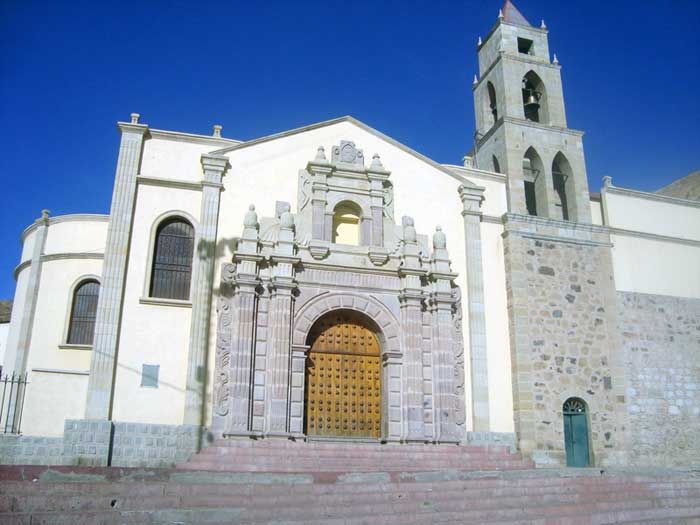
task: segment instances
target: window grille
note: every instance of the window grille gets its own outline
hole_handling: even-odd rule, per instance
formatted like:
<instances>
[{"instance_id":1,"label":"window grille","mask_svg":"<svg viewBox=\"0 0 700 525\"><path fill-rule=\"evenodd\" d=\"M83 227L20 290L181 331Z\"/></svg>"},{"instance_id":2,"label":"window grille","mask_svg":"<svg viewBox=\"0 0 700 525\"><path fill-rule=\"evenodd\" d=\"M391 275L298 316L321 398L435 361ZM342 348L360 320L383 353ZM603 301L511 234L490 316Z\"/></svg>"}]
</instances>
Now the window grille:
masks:
<instances>
[{"instance_id":1,"label":"window grille","mask_svg":"<svg viewBox=\"0 0 700 525\"><path fill-rule=\"evenodd\" d=\"M75 289L72 303L67 343L69 344L92 345L94 336L95 322L100 286L97 281L92 280L83 282Z\"/></svg>"},{"instance_id":2,"label":"window grille","mask_svg":"<svg viewBox=\"0 0 700 525\"><path fill-rule=\"evenodd\" d=\"M155 249L151 276L150 297L183 300L189 300L194 246L194 229L189 223L181 219L175 219L166 222L159 226L156 236Z\"/></svg>"}]
</instances>

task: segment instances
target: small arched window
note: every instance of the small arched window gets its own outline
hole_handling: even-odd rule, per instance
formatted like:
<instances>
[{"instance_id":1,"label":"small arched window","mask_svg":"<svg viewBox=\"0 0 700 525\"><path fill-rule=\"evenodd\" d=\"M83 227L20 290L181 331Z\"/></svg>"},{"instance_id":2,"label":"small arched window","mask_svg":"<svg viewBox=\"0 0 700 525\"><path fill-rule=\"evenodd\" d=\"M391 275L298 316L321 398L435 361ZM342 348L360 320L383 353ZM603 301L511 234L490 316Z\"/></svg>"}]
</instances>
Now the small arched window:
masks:
<instances>
[{"instance_id":1,"label":"small arched window","mask_svg":"<svg viewBox=\"0 0 700 525\"><path fill-rule=\"evenodd\" d=\"M494 172L498 173L502 173L501 171L499 162L496 156L494 154L492 157L492 160Z\"/></svg>"},{"instance_id":2,"label":"small arched window","mask_svg":"<svg viewBox=\"0 0 700 525\"><path fill-rule=\"evenodd\" d=\"M92 345L94 336L95 322L100 286L96 280L87 280L80 283L74 290L71 309L67 341L68 344L84 345Z\"/></svg>"},{"instance_id":3,"label":"small arched window","mask_svg":"<svg viewBox=\"0 0 700 525\"><path fill-rule=\"evenodd\" d=\"M150 297L183 300L189 300L194 247L194 228L190 223L180 218L165 220L158 228L156 235L150 285Z\"/></svg>"},{"instance_id":4,"label":"small arched window","mask_svg":"<svg viewBox=\"0 0 700 525\"><path fill-rule=\"evenodd\" d=\"M359 208L352 203L345 202L337 205L334 211L333 219L332 242L338 244L359 245L360 241L360 226L361 212Z\"/></svg>"}]
</instances>

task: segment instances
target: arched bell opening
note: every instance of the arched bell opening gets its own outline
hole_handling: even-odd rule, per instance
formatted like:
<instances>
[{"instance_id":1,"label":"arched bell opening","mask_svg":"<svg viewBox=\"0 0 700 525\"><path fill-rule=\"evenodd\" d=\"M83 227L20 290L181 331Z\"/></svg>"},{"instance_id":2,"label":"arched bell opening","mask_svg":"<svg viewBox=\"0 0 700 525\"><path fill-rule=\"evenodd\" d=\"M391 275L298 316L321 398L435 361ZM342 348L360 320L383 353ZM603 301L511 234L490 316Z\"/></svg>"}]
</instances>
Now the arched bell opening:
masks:
<instances>
[{"instance_id":1,"label":"arched bell opening","mask_svg":"<svg viewBox=\"0 0 700 525\"><path fill-rule=\"evenodd\" d=\"M488 97L489 101L490 123L492 127L498 120L498 110L496 92L493 84L489 81L487 84Z\"/></svg>"},{"instance_id":2,"label":"arched bell opening","mask_svg":"<svg viewBox=\"0 0 700 525\"><path fill-rule=\"evenodd\" d=\"M552 164L552 177L556 200L555 205L560 211L560 217L564 220L570 220L570 212L568 195L574 195L574 181L570 164L564 155L559 151L554 158Z\"/></svg>"},{"instance_id":3,"label":"arched bell opening","mask_svg":"<svg viewBox=\"0 0 700 525\"><path fill-rule=\"evenodd\" d=\"M546 216L546 214L542 213L543 203L546 202L546 194L543 190L543 186L545 178L544 171L544 167L541 158L537 152L533 147L529 147L524 155L522 165L526 208L529 215L539 215Z\"/></svg>"},{"instance_id":4,"label":"arched bell opening","mask_svg":"<svg viewBox=\"0 0 700 525\"><path fill-rule=\"evenodd\" d=\"M567 466L572 467L587 467L591 465L590 442L590 436L587 404L580 398L573 397L566 400L563 404L564 434Z\"/></svg>"},{"instance_id":5,"label":"arched bell opening","mask_svg":"<svg viewBox=\"0 0 700 525\"><path fill-rule=\"evenodd\" d=\"M313 325L307 338L308 352L306 362L304 404L304 433L310 436L359 438L380 438L382 426L382 388L381 335L379 329L369 317L359 312L350 310L334 310L320 317Z\"/></svg>"},{"instance_id":6,"label":"arched bell opening","mask_svg":"<svg viewBox=\"0 0 700 525\"><path fill-rule=\"evenodd\" d=\"M530 71L522 78L522 95L524 115L525 119L535 122L540 122L545 124L549 123L546 92L544 84L538 75L534 71Z\"/></svg>"}]
</instances>

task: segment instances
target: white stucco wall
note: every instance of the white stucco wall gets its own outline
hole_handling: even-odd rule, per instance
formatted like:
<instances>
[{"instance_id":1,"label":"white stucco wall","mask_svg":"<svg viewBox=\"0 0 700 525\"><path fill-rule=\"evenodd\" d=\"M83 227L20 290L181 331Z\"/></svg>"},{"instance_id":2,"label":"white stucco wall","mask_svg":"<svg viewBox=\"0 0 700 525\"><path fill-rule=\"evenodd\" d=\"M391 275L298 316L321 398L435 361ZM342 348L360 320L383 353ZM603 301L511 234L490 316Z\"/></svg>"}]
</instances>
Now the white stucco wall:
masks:
<instances>
[{"instance_id":1,"label":"white stucco wall","mask_svg":"<svg viewBox=\"0 0 700 525\"><path fill-rule=\"evenodd\" d=\"M656 195L616 188L602 190L602 204L606 225L613 228L613 263L617 290L622 291L696 298L700 298L700 203L660 198Z\"/></svg>"},{"instance_id":2,"label":"white stucco wall","mask_svg":"<svg viewBox=\"0 0 700 525\"><path fill-rule=\"evenodd\" d=\"M150 273L150 255L153 249L152 240L155 227L163 218L164 214L174 213L183 216L192 222L197 232L201 198L201 191L146 185L139 185L129 255L129 263L126 281L115 385L115 400L113 406L113 420L170 424L181 424L183 420L185 380L189 342L191 306L159 304L142 304L141 299L148 297L147 280ZM144 364L159 365L159 387L141 387L142 368ZM186 173L178 176L192 178L196 174ZM176 178L172 172L164 173L170 178ZM198 166L192 163L183 166Z\"/></svg>"},{"instance_id":3,"label":"white stucco wall","mask_svg":"<svg viewBox=\"0 0 700 525\"><path fill-rule=\"evenodd\" d=\"M102 272L102 255L106 238L107 223L104 216L65 216L52 218L47 233L33 327L27 362L27 370L29 377L22 422L22 432L27 435L62 436L64 419L84 416L85 392L92 350L62 347L66 341L68 320L72 303L73 286L86 277L100 277ZM18 275L10 339L15 338L19 323L18 308L23 308L26 294L26 282L31 268L25 266ZM33 243L35 232L31 232L25 240ZM9 367L10 356L5 359ZM31 250L26 257L31 260ZM26 245L22 253L27 254Z\"/></svg>"},{"instance_id":4,"label":"white stucco wall","mask_svg":"<svg viewBox=\"0 0 700 525\"><path fill-rule=\"evenodd\" d=\"M4 357L6 349L10 323L0 323L0 364L4 363Z\"/></svg>"}]
</instances>

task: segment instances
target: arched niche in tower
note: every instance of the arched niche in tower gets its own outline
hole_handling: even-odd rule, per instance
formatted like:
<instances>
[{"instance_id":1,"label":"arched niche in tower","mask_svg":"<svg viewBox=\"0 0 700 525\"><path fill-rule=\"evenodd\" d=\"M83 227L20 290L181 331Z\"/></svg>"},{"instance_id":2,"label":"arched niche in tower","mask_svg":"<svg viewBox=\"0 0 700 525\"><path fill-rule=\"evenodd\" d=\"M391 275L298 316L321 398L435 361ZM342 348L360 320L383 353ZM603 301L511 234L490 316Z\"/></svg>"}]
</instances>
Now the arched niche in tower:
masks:
<instances>
[{"instance_id":1,"label":"arched niche in tower","mask_svg":"<svg viewBox=\"0 0 700 525\"><path fill-rule=\"evenodd\" d=\"M547 97L545 85L541 79L535 72L531 70L522 78L522 93L523 107L525 119L535 122L540 122L545 124L549 124L549 115L547 103Z\"/></svg>"},{"instance_id":2,"label":"arched niche in tower","mask_svg":"<svg viewBox=\"0 0 700 525\"><path fill-rule=\"evenodd\" d=\"M569 196L573 196L573 192L574 180L571 166L564 154L559 151L554 158L552 164L552 173L553 185L555 192L555 207L561 211L561 215L556 218L561 218L564 220L570 220L569 205Z\"/></svg>"},{"instance_id":3,"label":"arched niche in tower","mask_svg":"<svg viewBox=\"0 0 700 525\"><path fill-rule=\"evenodd\" d=\"M527 211L531 215L547 215L544 213L537 213L545 209L546 195L543 186L545 180L544 167L541 158L534 147L529 147L524 154L522 165L525 198Z\"/></svg>"},{"instance_id":4,"label":"arched niche in tower","mask_svg":"<svg viewBox=\"0 0 700 525\"><path fill-rule=\"evenodd\" d=\"M493 171L497 173L502 173L498 159L494 154L492 157Z\"/></svg>"},{"instance_id":5,"label":"arched niche in tower","mask_svg":"<svg viewBox=\"0 0 700 525\"><path fill-rule=\"evenodd\" d=\"M487 83L487 87L489 103L489 109L491 117L491 125L493 125L497 122L498 118L498 112L496 92L494 86L489 80Z\"/></svg>"}]
</instances>

